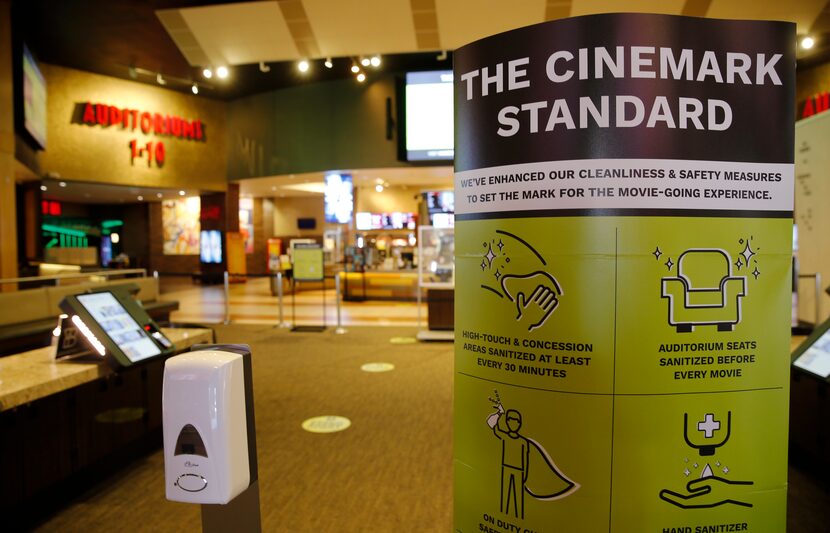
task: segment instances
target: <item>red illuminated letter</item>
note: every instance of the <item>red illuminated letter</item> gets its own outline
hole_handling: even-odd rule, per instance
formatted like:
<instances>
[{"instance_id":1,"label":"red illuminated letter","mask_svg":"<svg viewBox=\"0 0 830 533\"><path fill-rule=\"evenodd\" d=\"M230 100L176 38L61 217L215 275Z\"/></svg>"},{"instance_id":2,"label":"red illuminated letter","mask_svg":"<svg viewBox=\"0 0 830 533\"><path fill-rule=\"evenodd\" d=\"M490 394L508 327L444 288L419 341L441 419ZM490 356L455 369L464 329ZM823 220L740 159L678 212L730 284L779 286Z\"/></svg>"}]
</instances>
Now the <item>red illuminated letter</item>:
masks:
<instances>
[{"instance_id":1,"label":"red illuminated letter","mask_svg":"<svg viewBox=\"0 0 830 533\"><path fill-rule=\"evenodd\" d=\"M147 134L151 131L152 127L152 118L151 114L147 112L141 113L140 126L143 133Z\"/></svg>"},{"instance_id":2,"label":"red illuminated letter","mask_svg":"<svg viewBox=\"0 0 830 533\"><path fill-rule=\"evenodd\" d=\"M95 124L96 120L95 118L95 114L93 106L91 103L87 102L85 105L83 115L83 122L87 124Z\"/></svg>"}]
</instances>

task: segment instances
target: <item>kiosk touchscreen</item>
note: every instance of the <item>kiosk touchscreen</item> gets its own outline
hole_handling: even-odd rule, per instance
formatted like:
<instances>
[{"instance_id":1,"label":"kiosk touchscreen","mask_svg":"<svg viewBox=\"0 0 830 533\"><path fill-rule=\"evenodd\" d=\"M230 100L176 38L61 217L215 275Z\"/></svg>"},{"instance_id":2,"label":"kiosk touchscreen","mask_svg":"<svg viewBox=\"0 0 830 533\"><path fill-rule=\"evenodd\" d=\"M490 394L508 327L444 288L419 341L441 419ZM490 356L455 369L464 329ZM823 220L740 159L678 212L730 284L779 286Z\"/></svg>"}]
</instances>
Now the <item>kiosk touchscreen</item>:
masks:
<instances>
[{"instance_id":1,"label":"kiosk touchscreen","mask_svg":"<svg viewBox=\"0 0 830 533\"><path fill-rule=\"evenodd\" d=\"M826 379L830 376L830 320L823 322L793 353L793 365L810 374Z\"/></svg>"},{"instance_id":2,"label":"kiosk touchscreen","mask_svg":"<svg viewBox=\"0 0 830 533\"><path fill-rule=\"evenodd\" d=\"M171 353L174 345L160 330L143 309L131 297L109 291L100 291L68 296L61 303L61 307L67 315L65 322L77 329L81 338L85 339L93 354L103 357L109 356L122 366L128 366L150 358Z\"/></svg>"}]
</instances>

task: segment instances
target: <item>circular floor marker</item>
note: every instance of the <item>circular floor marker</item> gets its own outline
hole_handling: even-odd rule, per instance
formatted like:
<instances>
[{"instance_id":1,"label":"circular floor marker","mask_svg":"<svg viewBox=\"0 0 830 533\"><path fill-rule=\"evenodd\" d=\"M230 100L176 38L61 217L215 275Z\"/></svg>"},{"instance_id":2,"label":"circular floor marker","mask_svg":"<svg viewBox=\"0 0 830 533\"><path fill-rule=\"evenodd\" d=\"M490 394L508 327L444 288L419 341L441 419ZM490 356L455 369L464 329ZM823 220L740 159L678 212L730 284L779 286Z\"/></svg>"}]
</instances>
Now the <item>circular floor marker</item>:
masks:
<instances>
[{"instance_id":1,"label":"circular floor marker","mask_svg":"<svg viewBox=\"0 0 830 533\"><path fill-rule=\"evenodd\" d=\"M393 370L395 368L394 364L383 362L373 362L361 365L361 370L365 372L375 373L386 372Z\"/></svg>"},{"instance_id":2,"label":"circular floor marker","mask_svg":"<svg viewBox=\"0 0 830 533\"><path fill-rule=\"evenodd\" d=\"M341 431L346 429L351 426L351 421L347 418L339 416L329 415L325 416L320 416L307 419L302 424L302 428L307 431L314 433L329 433Z\"/></svg>"},{"instance_id":3,"label":"circular floor marker","mask_svg":"<svg viewBox=\"0 0 830 533\"><path fill-rule=\"evenodd\" d=\"M395 344L412 344L417 342L417 339L414 337L393 337L390 339L390 343Z\"/></svg>"}]
</instances>

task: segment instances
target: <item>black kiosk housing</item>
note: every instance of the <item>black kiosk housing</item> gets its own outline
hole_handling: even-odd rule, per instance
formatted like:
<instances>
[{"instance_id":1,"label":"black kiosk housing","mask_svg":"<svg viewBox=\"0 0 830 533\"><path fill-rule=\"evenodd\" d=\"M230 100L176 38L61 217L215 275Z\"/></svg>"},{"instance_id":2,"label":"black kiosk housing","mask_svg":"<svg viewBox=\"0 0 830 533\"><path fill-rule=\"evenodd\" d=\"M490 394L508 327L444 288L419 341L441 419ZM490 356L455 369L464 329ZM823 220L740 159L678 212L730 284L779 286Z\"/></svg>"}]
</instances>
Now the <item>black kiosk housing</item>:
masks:
<instances>
[{"instance_id":1,"label":"black kiosk housing","mask_svg":"<svg viewBox=\"0 0 830 533\"><path fill-rule=\"evenodd\" d=\"M56 357L75 357L90 356L96 359L107 359L112 365L124 367L157 357L170 355L174 349L173 343L163 334L158 326L130 294L130 285L113 288L67 296L59 305L66 315L62 317Z\"/></svg>"}]
</instances>

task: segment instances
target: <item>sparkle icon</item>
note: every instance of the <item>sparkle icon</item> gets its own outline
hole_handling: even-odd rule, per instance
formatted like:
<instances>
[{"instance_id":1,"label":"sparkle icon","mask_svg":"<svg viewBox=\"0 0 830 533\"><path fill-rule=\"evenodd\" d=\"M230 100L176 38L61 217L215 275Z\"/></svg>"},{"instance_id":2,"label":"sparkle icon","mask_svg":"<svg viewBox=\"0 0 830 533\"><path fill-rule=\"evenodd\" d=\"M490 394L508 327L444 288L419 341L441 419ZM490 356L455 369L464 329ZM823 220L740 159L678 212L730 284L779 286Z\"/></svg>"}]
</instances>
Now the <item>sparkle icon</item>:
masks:
<instances>
[{"instance_id":1,"label":"sparkle icon","mask_svg":"<svg viewBox=\"0 0 830 533\"><path fill-rule=\"evenodd\" d=\"M750 260L755 254L755 252L751 249L750 244L748 239L745 244L745 248L744 249L741 253L745 260L745 262L748 266Z\"/></svg>"},{"instance_id":2,"label":"sparkle icon","mask_svg":"<svg viewBox=\"0 0 830 533\"><path fill-rule=\"evenodd\" d=\"M742 260L740 256L734 265L740 270L744 265L744 264Z\"/></svg>"},{"instance_id":3,"label":"sparkle icon","mask_svg":"<svg viewBox=\"0 0 830 533\"><path fill-rule=\"evenodd\" d=\"M485 259L482 259L481 265L480 265L483 272L487 267L487 263Z\"/></svg>"},{"instance_id":4,"label":"sparkle icon","mask_svg":"<svg viewBox=\"0 0 830 533\"><path fill-rule=\"evenodd\" d=\"M500 251L503 251L503 247L505 246L502 240L500 239L497 245Z\"/></svg>"},{"instance_id":5,"label":"sparkle icon","mask_svg":"<svg viewBox=\"0 0 830 533\"><path fill-rule=\"evenodd\" d=\"M729 468L725 466L722 470L724 474L728 474L729 472Z\"/></svg>"},{"instance_id":6,"label":"sparkle icon","mask_svg":"<svg viewBox=\"0 0 830 533\"><path fill-rule=\"evenodd\" d=\"M662 254L662 253L658 245L653 253L651 254L655 256L656 260L660 260L659 259Z\"/></svg>"},{"instance_id":7,"label":"sparkle icon","mask_svg":"<svg viewBox=\"0 0 830 533\"><path fill-rule=\"evenodd\" d=\"M670 272L671 270L674 265L670 257L669 257L666 263L665 264L667 267Z\"/></svg>"},{"instance_id":8,"label":"sparkle icon","mask_svg":"<svg viewBox=\"0 0 830 533\"><path fill-rule=\"evenodd\" d=\"M691 473L687 467L684 471L684 475L688 477L690 474Z\"/></svg>"},{"instance_id":9,"label":"sparkle icon","mask_svg":"<svg viewBox=\"0 0 830 533\"><path fill-rule=\"evenodd\" d=\"M753 272L752 273L756 280L760 274L760 272L756 266Z\"/></svg>"},{"instance_id":10,"label":"sparkle icon","mask_svg":"<svg viewBox=\"0 0 830 533\"><path fill-rule=\"evenodd\" d=\"M494 274L495 277L498 281L501 278L502 274L497 270Z\"/></svg>"},{"instance_id":11,"label":"sparkle icon","mask_svg":"<svg viewBox=\"0 0 830 533\"><path fill-rule=\"evenodd\" d=\"M491 246L488 250L487 255L486 253L485 258L487 261L489 266L492 267L493 260L494 260L496 256L492 249L492 247Z\"/></svg>"}]
</instances>

